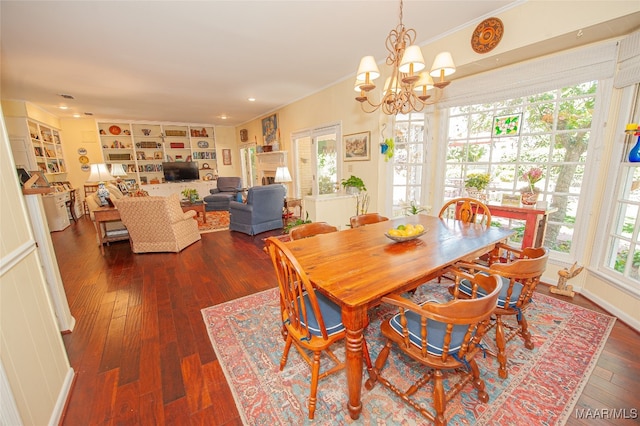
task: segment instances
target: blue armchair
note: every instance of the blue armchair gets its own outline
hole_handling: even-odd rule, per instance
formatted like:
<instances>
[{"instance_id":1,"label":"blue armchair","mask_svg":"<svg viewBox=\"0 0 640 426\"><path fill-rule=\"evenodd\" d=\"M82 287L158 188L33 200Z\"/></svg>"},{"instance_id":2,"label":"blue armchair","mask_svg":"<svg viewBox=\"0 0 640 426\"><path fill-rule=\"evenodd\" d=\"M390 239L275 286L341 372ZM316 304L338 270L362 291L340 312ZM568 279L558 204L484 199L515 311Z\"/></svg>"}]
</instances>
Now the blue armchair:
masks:
<instances>
[{"instance_id":1,"label":"blue armchair","mask_svg":"<svg viewBox=\"0 0 640 426\"><path fill-rule=\"evenodd\" d=\"M248 190L246 204L235 201L229 202L230 222L229 230L237 231L252 235L283 227L282 217L284 204L285 188L279 184L274 184L270 185L253 187Z\"/></svg>"},{"instance_id":2,"label":"blue armchair","mask_svg":"<svg viewBox=\"0 0 640 426\"><path fill-rule=\"evenodd\" d=\"M229 202L236 199L238 193L242 188L242 181L240 177L218 177L217 182L217 188L210 190L210 195L204 196L204 201L206 204L206 211L227 211L229 208Z\"/></svg>"}]
</instances>

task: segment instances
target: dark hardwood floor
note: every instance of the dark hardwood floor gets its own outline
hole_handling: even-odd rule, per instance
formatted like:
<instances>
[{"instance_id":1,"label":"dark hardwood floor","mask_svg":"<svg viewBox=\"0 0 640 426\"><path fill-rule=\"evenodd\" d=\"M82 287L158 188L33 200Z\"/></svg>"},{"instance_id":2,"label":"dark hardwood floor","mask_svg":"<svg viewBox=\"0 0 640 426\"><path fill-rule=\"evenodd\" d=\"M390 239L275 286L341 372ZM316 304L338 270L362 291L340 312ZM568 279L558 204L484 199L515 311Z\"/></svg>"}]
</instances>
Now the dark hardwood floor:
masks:
<instances>
[{"instance_id":1,"label":"dark hardwood floor","mask_svg":"<svg viewBox=\"0 0 640 426\"><path fill-rule=\"evenodd\" d=\"M201 309L277 286L270 261L263 251L263 237L282 233L274 231L253 237L230 231L203 234L202 240L177 254L170 253L133 255L127 242L112 243L102 256L96 242L94 226L86 216L63 231L51 233L72 314L76 320L75 330L62 336L76 377L62 423L71 426L92 424L207 425L241 425L232 395L210 343L201 314ZM618 320L595 369L575 408L640 410L639 384L640 380L640 334ZM614 424L637 424L639 419L577 419L574 413L567 424L573 425ZM603 310L578 294L572 302L597 311ZM560 298L549 293L545 285L540 292Z\"/></svg>"}]
</instances>

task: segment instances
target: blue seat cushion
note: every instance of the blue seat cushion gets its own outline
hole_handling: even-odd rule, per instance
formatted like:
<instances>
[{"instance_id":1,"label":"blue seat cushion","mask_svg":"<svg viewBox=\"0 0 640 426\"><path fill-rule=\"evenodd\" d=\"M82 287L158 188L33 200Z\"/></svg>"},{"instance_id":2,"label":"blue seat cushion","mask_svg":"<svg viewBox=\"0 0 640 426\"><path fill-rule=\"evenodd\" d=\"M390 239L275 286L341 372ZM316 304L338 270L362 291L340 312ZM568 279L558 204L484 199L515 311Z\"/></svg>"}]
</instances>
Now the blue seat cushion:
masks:
<instances>
[{"instance_id":1,"label":"blue seat cushion","mask_svg":"<svg viewBox=\"0 0 640 426\"><path fill-rule=\"evenodd\" d=\"M502 281L502 287L498 297L497 306L503 308L505 307L507 293L509 286L509 279L502 277L500 277ZM513 290L509 302L509 307L515 307L524 286L518 282L514 282ZM461 279L459 288L462 293L471 296L472 292L472 286L469 280L465 279ZM482 296L486 296L486 291L482 288L478 286L478 294Z\"/></svg>"},{"instance_id":2,"label":"blue seat cushion","mask_svg":"<svg viewBox=\"0 0 640 426\"><path fill-rule=\"evenodd\" d=\"M427 353L438 356L442 354L447 324L436 320L427 319ZM405 313L410 342L419 348L421 347L421 319L420 315L412 311L407 310ZM466 325L455 325L452 332L449 347L449 354L454 355L458 353L463 342L468 326ZM400 323L401 314L399 313L390 319L391 328L402 336L402 327Z\"/></svg>"},{"instance_id":3,"label":"blue seat cushion","mask_svg":"<svg viewBox=\"0 0 640 426\"><path fill-rule=\"evenodd\" d=\"M315 293L319 308L326 327L327 334L330 336L337 333L342 332L345 328L342 322L341 315L341 308L325 296L320 293ZM311 334L321 337L322 334L308 298L308 293L303 296L306 308L308 324L308 327ZM301 315L301 321L304 326L306 326L304 319Z\"/></svg>"}]
</instances>

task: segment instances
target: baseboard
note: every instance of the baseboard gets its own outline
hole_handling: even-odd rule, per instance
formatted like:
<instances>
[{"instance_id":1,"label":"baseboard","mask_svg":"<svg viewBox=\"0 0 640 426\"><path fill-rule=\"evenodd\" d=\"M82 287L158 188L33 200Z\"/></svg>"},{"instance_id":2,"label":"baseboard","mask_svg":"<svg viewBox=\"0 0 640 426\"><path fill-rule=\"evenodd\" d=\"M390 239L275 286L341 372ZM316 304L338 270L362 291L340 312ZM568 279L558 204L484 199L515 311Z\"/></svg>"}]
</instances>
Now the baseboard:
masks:
<instances>
[{"instance_id":1,"label":"baseboard","mask_svg":"<svg viewBox=\"0 0 640 426\"><path fill-rule=\"evenodd\" d=\"M60 425L66 410L68 399L70 395L72 387L75 382L76 375L72 367L68 369L64 382L57 399L56 404L50 418L49 426L55 426Z\"/></svg>"},{"instance_id":2,"label":"baseboard","mask_svg":"<svg viewBox=\"0 0 640 426\"><path fill-rule=\"evenodd\" d=\"M617 307L602 299L585 289L580 289L580 294L607 311L618 319L637 331L640 332L640 322L634 318L631 317L624 312L618 309Z\"/></svg>"}]
</instances>

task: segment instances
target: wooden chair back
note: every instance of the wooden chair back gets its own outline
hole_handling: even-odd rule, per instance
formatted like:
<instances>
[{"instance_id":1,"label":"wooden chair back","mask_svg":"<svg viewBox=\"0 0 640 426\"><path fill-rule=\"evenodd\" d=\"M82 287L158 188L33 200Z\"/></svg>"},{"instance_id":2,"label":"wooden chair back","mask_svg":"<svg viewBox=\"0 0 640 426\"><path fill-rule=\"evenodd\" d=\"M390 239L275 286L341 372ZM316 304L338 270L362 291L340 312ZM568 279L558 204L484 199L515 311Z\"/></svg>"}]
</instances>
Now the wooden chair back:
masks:
<instances>
[{"instance_id":1,"label":"wooden chair back","mask_svg":"<svg viewBox=\"0 0 640 426\"><path fill-rule=\"evenodd\" d=\"M66 207L69 209L69 213L75 223L77 220L75 208L76 200L76 189L70 189L69 192L69 198L65 203Z\"/></svg>"},{"instance_id":2,"label":"wooden chair back","mask_svg":"<svg viewBox=\"0 0 640 426\"><path fill-rule=\"evenodd\" d=\"M445 219L454 219L469 223L476 223L481 224L487 227L491 225L491 214L489 209L485 204L478 200L472 198L463 197L450 200L442 207L439 213L439 217Z\"/></svg>"},{"instance_id":3,"label":"wooden chair back","mask_svg":"<svg viewBox=\"0 0 640 426\"><path fill-rule=\"evenodd\" d=\"M88 205L86 201L87 196L93 193L97 192L99 185L97 184L84 184L84 199L83 197L84 213L85 215L89 215L90 213Z\"/></svg>"},{"instance_id":4,"label":"wooden chair back","mask_svg":"<svg viewBox=\"0 0 640 426\"><path fill-rule=\"evenodd\" d=\"M370 213L366 214L358 215L350 218L350 224L351 228L355 228L366 225L380 222L389 220L388 218L381 215L377 213Z\"/></svg>"},{"instance_id":5,"label":"wooden chair back","mask_svg":"<svg viewBox=\"0 0 640 426\"><path fill-rule=\"evenodd\" d=\"M379 381L425 417L439 425L446 424L445 410L447 402L463 389L466 383L471 382L477 391L478 399L483 402L488 402L488 395L477 364L474 358L480 350L481 339L485 334L502 286L501 280L497 275L469 274L457 269L451 269L456 285L459 286L463 279L472 283L472 297L467 299L455 298L447 303L429 302L419 305L398 295L391 295L381 300L398 308L400 313L381 323L381 333L387 340L376 361L371 379L366 382L369 390ZM395 385L382 375L382 370L385 365L391 349L395 346L411 358L426 367L424 373L411 387ZM416 390L433 380L433 411L418 404L412 397ZM444 370L460 375L460 381L454 386L445 391L442 378Z\"/></svg>"},{"instance_id":6,"label":"wooden chair back","mask_svg":"<svg viewBox=\"0 0 640 426\"><path fill-rule=\"evenodd\" d=\"M311 223L299 225L291 229L289 233L291 240L298 240L304 238L315 236L315 235L329 233L339 231L336 227L329 224L325 222L315 222Z\"/></svg>"}]
</instances>

